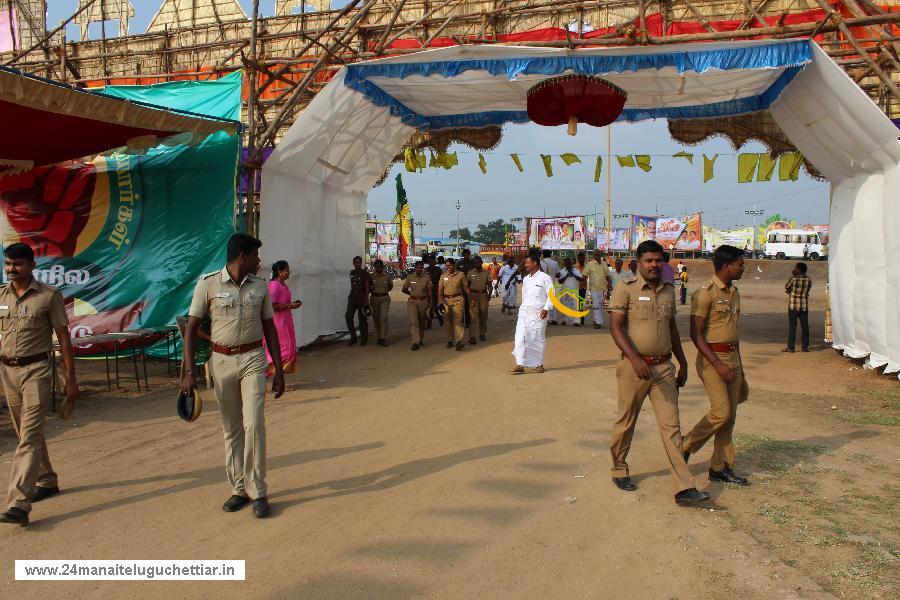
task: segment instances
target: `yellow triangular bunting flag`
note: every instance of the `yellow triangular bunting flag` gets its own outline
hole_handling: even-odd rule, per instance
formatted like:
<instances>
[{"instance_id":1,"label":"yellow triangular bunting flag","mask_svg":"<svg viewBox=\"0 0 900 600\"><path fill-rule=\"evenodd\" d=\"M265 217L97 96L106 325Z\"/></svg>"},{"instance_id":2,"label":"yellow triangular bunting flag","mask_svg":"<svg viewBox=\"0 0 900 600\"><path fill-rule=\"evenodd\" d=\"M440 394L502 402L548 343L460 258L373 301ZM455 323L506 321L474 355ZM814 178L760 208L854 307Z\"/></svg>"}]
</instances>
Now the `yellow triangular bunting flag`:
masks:
<instances>
[{"instance_id":1,"label":"yellow triangular bunting flag","mask_svg":"<svg viewBox=\"0 0 900 600\"><path fill-rule=\"evenodd\" d=\"M781 155L779 161L779 181L785 181L789 180L797 182L799 175L799 170L803 160L802 154L798 152L788 152Z\"/></svg>"},{"instance_id":2,"label":"yellow triangular bunting flag","mask_svg":"<svg viewBox=\"0 0 900 600\"><path fill-rule=\"evenodd\" d=\"M755 153L743 153L738 156L738 183L747 183L752 182L760 159L760 155Z\"/></svg>"},{"instance_id":3,"label":"yellow triangular bunting flag","mask_svg":"<svg viewBox=\"0 0 900 600\"><path fill-rule=\"evenodd\" d=\"M673 155L674 158L683 158L687 159L690 164L693 164L693 157L694 155L685 151L681 151Z\"/></svg>"},{"instance_id":4,"label":"yellow triangular bunting flag","mask_svg":"<svg viewBox=\"0 0 900 600\"><path fill-rule=\"evenodd\" d=\"M636 165L645 172L649 172L652 168L651 164L651 157L648 155L635 155Z\"/></svg>"},{"instance_id":5,"label":"yellow triangular bunting flag","mask_svg":"<svg viewBox=\"0 0 900 600\"><path fill-rule=\"evenodd\" d=\"M552 159L551 155L540 155L544 166L547 177L552 177L553 175L551 160Z\"/></svg>"},{"instance_id":6,"label":"yellow triangular bunting flag","mask_svg":"<svg viewBox=\"0 0 900 600\"><path fill-rule=\"evenodd\" d=\"M404 163L405 167L408 172L417 172L418 162L416 156L415 149L408 147L404 149Z\"/></svg>"},{"instance_id":7,"label":"yellow triangular bunting flag","mask_svg":"<svg viewBox=\"0 0 900 600\"><path fill-rule=\"evenodd\" d=\"M623 156L617 156L617 160L620 167L629 167L627 168L635 167L635 163L634 159L631 155Z\"/></svg>"},{"instance_id":8,"label":"yellow triangular bunting flag","mask_svg":"<svg viewBox=\"0 0 900 600\"><path fill-rule=\"evenodd\" d=\"M568 166L569 166L575 163L581 163L580 159L577 155L570 153L565 153L559 156L564 162Z\"/></svg>"},{"instance_id":9,"label":"yellow triangular bunting flag","mask_svg":"<svg viewBox=\"0 0 900 600\"><path fill-rule=\"evenodd\" d=\"M759 164L757 174L757 181L770 181L773 175L776 164L776 160L766 152L759 155Z\"/></svg>"},{"instance_id":10,"label":"yellow triangular bunting flag","mask_svg":"<svg viewBox=\"0 0 900 600\"><path fill-rule=\"evenodd\" d=\"M599 182L602 169L602 163L603 161L601 156L597 156L594 174L594 182Z\"/></svg>"},{"instance_id":11,"label":"yellow triangular bunting flag","mask_svg":"<svg viewBox=\"0 0 900 600\"><path fill-rule=\"evenodd\" d=\"M480 152L479 155L479 160L478 165L484 175L485 174L487 173L486 165L486 161L484 157Z\"/></svg>"},{"instance_id":12,"label":"yellow triangular bunting flag","mask_svg":"<svg viewBox=\"0 0 900 600\"><path fill-rule=\"evenodd\" d=\"M524 172L524 170L519 158L518 154L514 153L510 155L512 159L519 172Z\"/></svg>"},{"instance_id":13,"label":"yellow triangular bunting flag","mask_svg":"<svg viewBox=\"0 0 900 600\"><path fill-rule=\"evenodd\" d=\"M711 158L705 154L703 155L704 161L704 184L710 180L714 177L714 167L718 154L712 156Z\"/></svg>"}]
</instances>

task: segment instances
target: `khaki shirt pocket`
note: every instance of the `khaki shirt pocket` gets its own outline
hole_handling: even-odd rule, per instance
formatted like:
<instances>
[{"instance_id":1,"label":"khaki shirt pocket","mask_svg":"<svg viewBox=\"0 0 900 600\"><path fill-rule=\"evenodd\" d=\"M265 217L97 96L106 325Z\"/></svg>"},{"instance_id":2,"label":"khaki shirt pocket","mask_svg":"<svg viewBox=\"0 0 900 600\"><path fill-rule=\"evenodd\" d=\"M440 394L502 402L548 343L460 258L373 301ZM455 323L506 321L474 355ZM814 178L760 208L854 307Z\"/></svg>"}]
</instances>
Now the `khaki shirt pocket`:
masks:
<instances>
[{"instance_id":1,"label":"khaki shirt pocket","mask_svg":"<svg viewBox=\"0 0 900 600\"><path fill-rule=\"evenodd\" d=\"M646 320L651 318L652 310L652 301L642 301L637 298L632 298L629 304L629 316L634 319Z\"/></svg>"},{"instance_id":2,"label":"khaki shirt pocket","mask_svg":"<svg viewBox=\"0 0 900 600\"><path fill-rule=\"evenodd\" d=\"M675 304L673 298L664 298L659 300L658 309L659 316L665 319L669 319L673 317L675 309Z\"/></svg>"},{"instance_id":3,"label":"khaki shirt pocket","mask_svg":"<svg viewBox=\"0 0 900 600\"><path fill-rule=\"evenodd\" d=\"M249 318L258 317L260 313L262 301L262 297L255 294L251 295L248 295L241 304L241 316L244 318Z\"/></svg>"},{"instance_id":4,"label":"khaki shirt pocket","mask_svg":"<svg viewBox=\"0 0 900 600\"><path fill-rule=\"evenodd\" d=\"M9 331L12 328L14 320L14 310L7 306L0 309L0 331L5 332Z\"/></svg>"},{"instance_id":5,"label":"khaki shirt pocket","mask_svg":"<svg viewBox=\"0 0 900 600\"><path fill-rule=\"evenodd\" d=\"M32 312L30 309L25 319L21 319L21 328L24 330L32 330L39 329L43 327L49 327L49 308L44 307L33 310Z\"/></svg>"},{"instance_id":6,"label":"khaki shirt pocket","mask_svg":"<svg viewBox=\"0 0 900 600\"><path fill-rule=\"evenodd\" d=\"M234 305L234 297L230 296L226 297L217 297L212 299L210 312L212 321L226 322L237 319L238 315Z\"/></svg>"}]
</instances>

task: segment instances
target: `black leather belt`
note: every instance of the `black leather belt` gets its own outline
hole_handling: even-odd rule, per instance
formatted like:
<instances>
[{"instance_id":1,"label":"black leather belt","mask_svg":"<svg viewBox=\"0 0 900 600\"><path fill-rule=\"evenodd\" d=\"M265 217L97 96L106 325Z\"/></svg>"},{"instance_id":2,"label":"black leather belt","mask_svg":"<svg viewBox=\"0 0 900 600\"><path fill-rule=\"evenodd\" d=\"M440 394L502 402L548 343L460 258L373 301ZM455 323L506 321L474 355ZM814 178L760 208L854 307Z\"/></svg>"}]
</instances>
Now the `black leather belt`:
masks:
<instances>
[{"instance_id":1,"label":"black leather belt","mask_svg":"<svg viewBox=\"0 0 900 600\"><path fill-rule=\"evenodd\" d=\"M46 352L24 357L12 357L0 356L0 364L12 367L24 367L44 360L48 360L48 353Z\"/></svg>"}]
</instances>

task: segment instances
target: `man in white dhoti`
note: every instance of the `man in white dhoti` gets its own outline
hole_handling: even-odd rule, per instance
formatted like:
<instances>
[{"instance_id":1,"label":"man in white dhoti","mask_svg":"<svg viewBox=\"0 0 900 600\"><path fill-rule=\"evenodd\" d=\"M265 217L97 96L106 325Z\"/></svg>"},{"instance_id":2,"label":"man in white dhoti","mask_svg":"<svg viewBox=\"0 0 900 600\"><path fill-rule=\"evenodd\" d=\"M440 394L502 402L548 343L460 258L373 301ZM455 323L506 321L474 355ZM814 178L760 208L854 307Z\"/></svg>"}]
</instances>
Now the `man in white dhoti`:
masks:
<instances>
[{"instance_id":1,"label":"man in white dhoti","mask_svg":"<svg viewBox=\"0 0 900 600\"><path fill-rule=\"evenodd\" d=\"M556 278L560 284L560 288L557 293L563 305L575 311L582 310L579 304L580 299L578 294L580 283L584 278L581 272L574 266L571 258L565 258L563 268L557 273ZM580 320L561 313L559 317L562 325L571 324L576 327L580 326Z\"/></svg>"},{"instance_id":2,"label":"man in white dhoti","mask_svg":"<svg viewBox=\"0 0 900 600\"><path fill-rule=\"evenodd\" d=\"M502 299L502 305L501 312L504 313L508 310L511 315L516 307L517 302L518 284L521 280L521 276L513 258L509 258L506 264L501 268L499 273L500 291Z\"/></svg>"},{"instance_id":3,"label":"man in white dhoti","mask_svg":"<svg viewBox=\"0 0 900 600\"><path fill-rule=\"evenodd\" d=\"M536 256L529 256L524 262L528 274L523 278L522 288L522 303L519 310L515 336L515 345L513 353L517 366L509 371L517 374L528 372L544 373L543 358L548 314L553 305L548 294L553 284L551 277L542 272Z\"/></svg>"}]
</instances>

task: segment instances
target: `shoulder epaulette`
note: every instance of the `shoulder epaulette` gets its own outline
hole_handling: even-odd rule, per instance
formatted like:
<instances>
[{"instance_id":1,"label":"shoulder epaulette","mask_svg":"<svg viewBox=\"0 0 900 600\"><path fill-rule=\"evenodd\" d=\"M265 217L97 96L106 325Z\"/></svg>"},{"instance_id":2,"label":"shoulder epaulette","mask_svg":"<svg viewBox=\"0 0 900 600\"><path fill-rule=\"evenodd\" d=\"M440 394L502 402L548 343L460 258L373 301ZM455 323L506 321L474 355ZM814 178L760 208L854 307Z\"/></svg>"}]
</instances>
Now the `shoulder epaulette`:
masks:
<instances>
[{"instance_id":1,"label":"shoulder epaulette","mask_svg":"<svg viewBox=\"0 0 900 600\"><path fill-rule=\"evenodd\" d=\"M710 280L700 286L700 289L710 290L715 284L714 280Z\"/></svg>"},{"instance_id":2,"label":"shoulder epaulette","mask_svg":"<svg viewBox=\"0 0 900 600\"><path fill-rule=\"evenodd\" d=\"M265 281L265 279L256 275L250 274L249 277L260 280Z\"/></svg>"},{"instance_id":3,"label":"shoulder epaulette","mask_svg":"<svg viewBox=\"0 0 900 600\"><path fill-rule=\"evenodd\" d=\"M218 274L222 271L220 270L201 275L200 279L206 279Z\"/></svg>"},{"instance_id":4,"label":"shoulder epaulette","mask_svg":"<svg viewBox=\"0 0 900 600\"><path fill-rule=\"evenodd\" d=\"M630 275L621 280L622 281L627 284L629 284L633 283L637 281L637 276L633 275Z\"/></svg>"}]
</instances>

